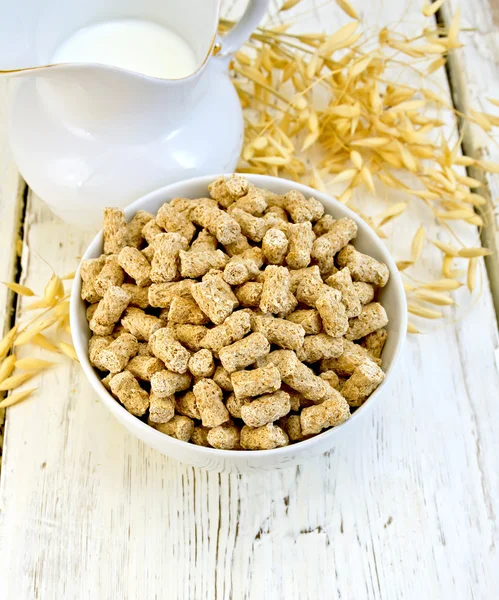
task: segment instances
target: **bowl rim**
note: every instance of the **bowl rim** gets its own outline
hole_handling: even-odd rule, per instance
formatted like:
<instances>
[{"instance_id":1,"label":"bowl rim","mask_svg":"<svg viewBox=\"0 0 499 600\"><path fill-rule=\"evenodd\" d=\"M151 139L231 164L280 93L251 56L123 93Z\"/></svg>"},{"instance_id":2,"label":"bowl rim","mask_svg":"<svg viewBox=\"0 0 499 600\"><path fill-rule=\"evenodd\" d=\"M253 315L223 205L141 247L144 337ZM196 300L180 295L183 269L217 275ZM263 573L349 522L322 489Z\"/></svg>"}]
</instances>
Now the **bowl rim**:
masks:
<instances>
[{"instance_id":1,"label":"bowl rim","mask_svg":"<svg viewBox=\"0 0 499 600\"><path fill-rule=\"evenodd\" d=\"M357 223L372 244L376 246L390 272L390 280L401 303L400 328L396 333L397 337L392 360L387 370L384 380L363 405L344 423L326 430L310 438L282 447L266 450L224 450L191 444L189 450L198 456L229 459L248 459L248 454L253 457L281 458L309 449L327 436L334 436L351 428L351 423L356 423L369 412L390 380L395 367L399 360L406 336L407 324L407 305L402 279L394 260L385 245L368 224L357 214L333 197L303 184L277 177L242 173L249 181L260 187L268 187L273 181L286 182L289 187L334 206ZM82 261L93 257L97 247L102 247L103 237L102 228L90 242L81 259L74 277L70 301L70 323L74 347L79 361L84 373L95 391L108 410L137 437L133 430L138 427L145 435L158 442L155 446L169 444L181 451L185 446L186 442L160 432L127 411L111 394L104 386L89 361L87 341L78 327L78 316L82 301L80 297L81 285L80 270ZM229 177L230 173L201 176L179 181L159 188L139 198L127 206L124 211L128 221L147 202L167 196L175 197L182 194L177 190L188 185L202 185L206 187L218 177Z\"/></svg>"}]
</instances>

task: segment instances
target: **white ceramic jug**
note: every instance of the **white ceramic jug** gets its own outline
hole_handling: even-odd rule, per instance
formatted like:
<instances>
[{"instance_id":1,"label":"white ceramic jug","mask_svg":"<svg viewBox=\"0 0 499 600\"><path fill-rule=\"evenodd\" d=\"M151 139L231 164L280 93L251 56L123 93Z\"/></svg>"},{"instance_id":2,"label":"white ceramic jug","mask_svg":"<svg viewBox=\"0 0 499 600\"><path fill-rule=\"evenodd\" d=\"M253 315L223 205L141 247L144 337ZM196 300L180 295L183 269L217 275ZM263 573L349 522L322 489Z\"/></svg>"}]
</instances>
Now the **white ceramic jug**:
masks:
<instances>
[{"instance_id":1,"label":"white ceramic jug","mask_svg":"<svg viewBox=\"0 0 499 600\"><path fill-rule=\"evenodd\" d=\"M264 14L269 0L250 0L245 13L234 29L221 39L217 37L220 0L89 0L82 2L63 0L17 0L2 3L0 10L0 72L9 75L9 133L15 159L22 175L30 187L64 220L85 227L93 227L100 223L103 206L124 206L145 193L175 181L209 173L234 171L241 148L243 135L243 120L239 101L228 76L230 55L245 42ZM182 79L160 79L106 65L86 63L49 64L55 49L74 32L96 23L123 18L142 19L166 26L185 40L194 52L198 67L193 74Z\"/></svg>"}]
</instances>

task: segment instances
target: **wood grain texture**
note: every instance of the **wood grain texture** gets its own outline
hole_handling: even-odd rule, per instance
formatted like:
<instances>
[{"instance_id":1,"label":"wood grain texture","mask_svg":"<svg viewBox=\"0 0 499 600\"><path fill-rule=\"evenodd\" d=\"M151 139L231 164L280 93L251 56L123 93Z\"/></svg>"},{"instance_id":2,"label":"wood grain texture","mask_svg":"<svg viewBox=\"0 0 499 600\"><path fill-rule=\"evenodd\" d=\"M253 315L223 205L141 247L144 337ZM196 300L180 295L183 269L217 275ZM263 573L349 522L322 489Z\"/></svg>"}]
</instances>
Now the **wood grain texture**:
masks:
<instances>
[{"instance_id":1,"label":"wood grain texture","mask_svg":"<svg viewBox=\"0 0 499 600\"><path fill-rule=\"evenodd\" d=\"M7 131L5 126L6 120L7 99L6 88L7 83L5 79L0 79L0 141L0 276L0 281L12 281L16 275L17 265L16 243L21 233L21 221L24 205L24 200L23 196L25 185L19 176L11 155L7 137ZM15 295L2 285L0 285L0 339L10 327L14 309ZM2 455L3 437L4 409L0 409L0 458Z\"/></svg>"},{"instance_id":2,"label":"wood grain texture","mask_svg":"<svg viewBox=\"0 0 499 600\"><path fill-rule=\"evenodd\" d=\"M499 2L491 0L482 0L463 2L449 0L442 7L438 14L443 25L449 25L458 7L461 7L461 15L463 48L450 54L447 63L448 74L451 82L454 105L463 115L470 114L470 109L492 114L499 115L499 108L489 102L488 98L499 99L499 60L498 56L499 32ZM484 225L481 235L483 245L491 249L494 253L485 259L497 317L499 314L499 203L499 174L486 174L482 169L472 166L467 169L470 176L482 182L483 186L475 190L484 197L487 203L483 208ZM462 148L467 155L477 159L485 159L499 163L499 147L494 136L481 130L478 126L461 118L459 123L462 134Z\"/></svg>"},{"instance_id":3,"label":"wood grain texture","mask_svg":"<svg viewBox=\"0 0 499 600\"><path fill-rule=\"evenodd\" d=\"M9 410L3 471L0 486L0 598L25 600L61 598L83 599L262 600L336 598L358 599L495 598L499 592L497 514L499 510L499 449L497 432L499 375L495 357L498 339L490 292L486 286L476 306L463 318L436 329L431 335L410 337L399 368L383 399L345 441L328 454L296 468L250 476L209 473L171 461L134 439L108 414L74 364L45 373L37 396ZM55 219L38 199L30 196L27 213L25 274L27 283L38 289L50 273L35 256L35 249L59 272L71 271L89 238ZM420 6L408 7L386 1L372 6L356 4L373 25L402 19L408 29L421 26ZM404 220L388 241L393 252L405 247L412 231ZM321 25L330 30L347 21L330 2ZM426 272L439 272L440 258L436 252L424 261ZM310 2L309 29L318 27ZM433 219L427 217L429 234L435 234Z\"/></svg>"},{"instance_id":4,"label":"wood grain texture","mask_svg":"<svg viewBox=\"0 0 499 600\"><path fill-rule=\"evenodd\" d=\"M14 275L16 254L15 249L15 242L19 238L23 205L23 194L25 185L18 173L11 154L7 138L6 121L7 98L6 89L6 80L0 78L0 121L1 125L0 130L0 262L0 280L10 281ZM9 297L10 293L4 286L0 286L0 323L5 323L7 319L6 308L12 304Z\"/></svg>"}]
</instances>

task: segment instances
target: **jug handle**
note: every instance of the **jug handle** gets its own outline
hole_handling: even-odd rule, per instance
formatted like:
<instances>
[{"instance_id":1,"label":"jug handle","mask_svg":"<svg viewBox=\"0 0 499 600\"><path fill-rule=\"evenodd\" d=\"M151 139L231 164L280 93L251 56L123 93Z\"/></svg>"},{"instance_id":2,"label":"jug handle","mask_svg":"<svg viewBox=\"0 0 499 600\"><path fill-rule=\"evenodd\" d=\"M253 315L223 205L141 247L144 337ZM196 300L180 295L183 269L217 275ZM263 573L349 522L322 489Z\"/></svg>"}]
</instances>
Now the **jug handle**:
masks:
<instances>
[{"instance_id":1,"label":"jug handle","mask_svg":"<svg viewBox=\"0 0 499 600\"><path fill-rule=\"evenodd\" d=\"M227 57L235 52L247 41L262 19L268 8L269 0L249 0L245 11L238 23L224 36L220 38L222 48L218 55L222 57Z\"/></svg>"}]
</instances>

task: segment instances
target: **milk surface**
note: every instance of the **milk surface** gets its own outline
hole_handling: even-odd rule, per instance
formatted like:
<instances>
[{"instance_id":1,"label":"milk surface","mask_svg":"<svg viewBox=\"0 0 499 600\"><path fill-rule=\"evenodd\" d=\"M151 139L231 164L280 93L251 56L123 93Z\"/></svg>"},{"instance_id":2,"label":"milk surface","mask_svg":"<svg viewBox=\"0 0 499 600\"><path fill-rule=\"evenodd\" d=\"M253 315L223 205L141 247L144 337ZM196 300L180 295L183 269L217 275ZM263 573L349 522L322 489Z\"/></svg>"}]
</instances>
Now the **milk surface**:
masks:
<instances>
[{"instance_id":1,"label":"milk surface","mask_svg":"<svg viewBox=\"0 0 499 600\"><path fill-rule=\"evenodd\" d=\"M59 45L51 59L51 63L96 63L109 65L133 71L153 77L169 79L178 79L190 75L196 71L198 64L193 50L180 36L168 28L149 21L134 19L120 19L100 23L86 27L76 32Z\"/></svg>"}]
</instances>

